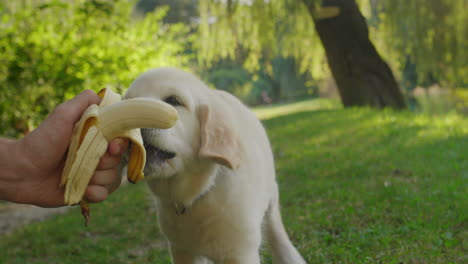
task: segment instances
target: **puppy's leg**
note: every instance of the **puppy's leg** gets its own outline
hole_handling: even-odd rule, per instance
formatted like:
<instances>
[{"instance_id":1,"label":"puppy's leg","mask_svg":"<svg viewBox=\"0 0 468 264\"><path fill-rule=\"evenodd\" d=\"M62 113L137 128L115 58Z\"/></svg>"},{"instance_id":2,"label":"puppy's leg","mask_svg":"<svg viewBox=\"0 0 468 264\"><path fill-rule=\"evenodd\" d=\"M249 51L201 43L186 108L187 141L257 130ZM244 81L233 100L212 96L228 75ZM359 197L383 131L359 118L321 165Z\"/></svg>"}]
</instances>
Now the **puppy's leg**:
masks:
<instances>
[{"instance_id":1,"label":"puppy's leg","mask_svg":"<svg viewBox=\"0 0 468 264\"><path fill-rule=\"evenodd\" d=\"M272 251L273 260L273 264L305 264L305 261L294 246L292 244L285 230L281 217L279 206L278 195L274 195L274 197L270 203L269 209L267 210L264 221L265 221L265 228L264 230L266 239L269 244Z\"/></svg>"},{"instance_id":2,"label":"puppy's leg","mask_svg":"<svg viewBox=\"0 0 468 264\"><path fill-rule=\"evenodd\" d=\"M194 264L215 264L212 261L204 257L199 257L195 260Z\"/></svg>"},{"instance_id":3,"label":"puppy's leg","mask_svg":"<svg viewBox=\"0 0 468 264\"><path fill-rule=\"evenodd\" d=\"M259 250L262 242L261 235L261 228L259 225L258 232L255 231L250 234L249 238L246 240L237 241L238 248L228 254L230 255L225 255L217 259L213 259L215 264L261 264L260 259Z\"/></svg>"},{"instance_id":4,"label":"puppy's leg","mask_svg":"<svg viewBox=\"0 0 468 264\"><path fill-rule=\"evenodd\" d=\"M175 264L196 264L207 263L203 261L201 262L200 263L201 260L195 256L186 251L180 250L176 248L171 246L170 250L172 258L172 263Z\"/></svg>"},{"instance_id":5,"label":"puppy's leg","mask_svg":"<svg viewBox=\"0 0 468 264\"><path fill-rule=\"evenodd\" d=\"M241 256L234 258L229 259L225 259L222 261L214 262L217 264L260 264L260 258L257 251L252 251L249 255Z\"/></svg>"}]
</instances>

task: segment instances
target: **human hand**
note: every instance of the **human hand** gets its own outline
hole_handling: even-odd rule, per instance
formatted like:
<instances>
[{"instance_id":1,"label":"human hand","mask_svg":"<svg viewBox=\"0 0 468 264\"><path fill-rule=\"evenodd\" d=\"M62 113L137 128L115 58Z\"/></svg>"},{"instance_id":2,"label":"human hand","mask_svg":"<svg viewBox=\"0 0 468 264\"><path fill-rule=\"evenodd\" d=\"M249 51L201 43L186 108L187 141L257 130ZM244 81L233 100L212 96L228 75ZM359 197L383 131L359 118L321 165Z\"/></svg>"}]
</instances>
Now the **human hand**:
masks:
<instances>
[{"instance_id":1,"label":"human hand","mask_svg":"<svg viewBox=\"0 0 468 264\"><path fill-rule=\"evenodd\" d=\"M41 123L39 127L15 143L14 154L18 163L14 187L10 189L10 196L9 200L18 203L32 204L44 207L53 207L64 206L64 188L60 186L61 175L65 162L67 149L70 144L74 126L89 105L99 103L100 99L94 92L87 90L72 99L60 105ZM128 141L123 139L115 139L110 143L106 153L101 160L85 192L85 199L90 202L99 202L105 200L109 194L116 190L120 184L120 178L117 172L117 167L128 146Z\"/></svg>"}]
</instances>

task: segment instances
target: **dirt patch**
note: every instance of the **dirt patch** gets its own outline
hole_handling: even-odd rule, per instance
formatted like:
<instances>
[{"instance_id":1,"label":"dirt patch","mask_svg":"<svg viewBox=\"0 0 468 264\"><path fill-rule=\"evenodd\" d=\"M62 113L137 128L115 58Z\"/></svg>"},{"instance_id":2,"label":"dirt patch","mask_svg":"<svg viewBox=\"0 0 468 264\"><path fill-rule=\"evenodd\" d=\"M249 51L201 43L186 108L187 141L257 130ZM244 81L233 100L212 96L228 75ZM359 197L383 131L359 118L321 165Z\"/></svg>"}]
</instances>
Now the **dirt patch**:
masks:
<instances>
[{"instance_id":1,"label":"dirt patch","mask_svg":"<svg viewBox=\"0 0 468 264\"><path fill-rule=\"evenodd\" d=\"M58 214L62 214L68 211L72 207L50 208L43 208L30 205L26 205L9 203L3 203L0 208L0 236L11 232L25 225L36 222L43 221L49 218L54 215Z\"/></svg>"}]
</instances>

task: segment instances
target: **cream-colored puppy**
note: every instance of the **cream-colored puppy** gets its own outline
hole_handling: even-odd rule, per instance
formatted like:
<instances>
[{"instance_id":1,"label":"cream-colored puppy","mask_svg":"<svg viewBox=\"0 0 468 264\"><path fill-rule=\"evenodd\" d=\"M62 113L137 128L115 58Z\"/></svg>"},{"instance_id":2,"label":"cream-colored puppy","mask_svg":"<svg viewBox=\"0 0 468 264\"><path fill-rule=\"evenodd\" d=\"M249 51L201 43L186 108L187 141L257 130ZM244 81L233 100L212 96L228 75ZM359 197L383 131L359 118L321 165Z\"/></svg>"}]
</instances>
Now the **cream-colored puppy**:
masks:
<instances>
[{"instance_id":1,"label":"cream-colored puppy","mask_svg":"<svg viewBox=\"0 0 468 264\"><path fill-rule=\"evenodd\" d=\"M168 240L173 262L177 264L200 263L211 263L254 264L260 263L259 250L263 237L272 248L273 263L292 264L306 263L289 240L281 220L278 199L278 188L275 178L274 162L268 139L264 129L254 114L238 100L226 92L210 89L194 75L175 68L160 68L145 72L133 82L125 96L126 98L145 97L163 101L172 105L178 110L179 118L174 127L165 130L157 129L142 129L147 155L147 163L144 170L146 180L156 197L160 228Z\"/></svg>"}]
</instances>

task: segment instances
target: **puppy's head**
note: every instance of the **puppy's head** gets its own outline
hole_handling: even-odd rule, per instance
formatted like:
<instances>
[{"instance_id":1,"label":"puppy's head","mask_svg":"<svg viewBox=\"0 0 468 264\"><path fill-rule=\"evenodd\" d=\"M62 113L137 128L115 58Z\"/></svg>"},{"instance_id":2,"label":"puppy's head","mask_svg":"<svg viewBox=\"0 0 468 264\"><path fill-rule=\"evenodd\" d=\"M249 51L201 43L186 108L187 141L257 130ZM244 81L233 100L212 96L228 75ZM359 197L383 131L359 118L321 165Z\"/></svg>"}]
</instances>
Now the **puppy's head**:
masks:
<instances>
[{"instance_id":1,"label":"puppy's head","mask_svg":"<svg viewBox=\"0 0 468 264\"><path fill-rule=\"evenodd\" d=\"M141 129L147 155L147 159L144 171L145 175L148 179L155 178L168 178L186 171L196 172L202 166L214 162L228 167L232 169L238 166L238 147L237 140L228 119L230 115L216 98L216 92L209 88L200 80L192 74L173 68L160 68L147 71L138 77L131 85L124 98L148 97L165 102L175 107L178 112L179 119L173 127L168 129L157 129L145 128Z\"/></svg>"}]
</instances>

